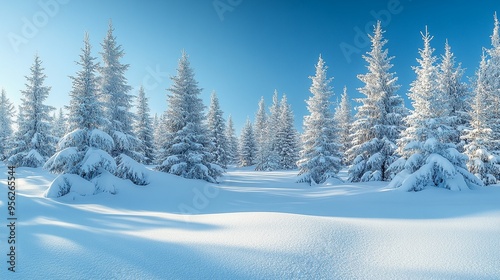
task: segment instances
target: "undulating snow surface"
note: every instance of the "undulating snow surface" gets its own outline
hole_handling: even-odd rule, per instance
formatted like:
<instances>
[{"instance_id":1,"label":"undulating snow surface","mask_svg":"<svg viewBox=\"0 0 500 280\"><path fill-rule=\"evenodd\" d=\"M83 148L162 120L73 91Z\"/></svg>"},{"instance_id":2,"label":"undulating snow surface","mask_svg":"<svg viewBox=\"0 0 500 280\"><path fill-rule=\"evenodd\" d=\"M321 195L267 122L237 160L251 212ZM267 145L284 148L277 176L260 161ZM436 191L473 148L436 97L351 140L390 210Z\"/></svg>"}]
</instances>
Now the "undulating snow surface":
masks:
<instances>
[{"instance_id":1,"label":"undulating snow surface","mask_svg":"<svg viewBox=\"0 0 500 280\"><path fill-rule=\"evenodd\" d=\"M185 179L159 172L150 171L150 185L137 186L126 180L118 179L114 182L116 194L103 193L84 197L74 193L58 199L44 199L43 194L55 176L40 169L17 168L17 273L11 273L6 269L7 227L2 225L0 249L1 261L0 279L371 279L500 279L500 187L495 185L478 190L456 192L432 187L414 194L387 188L387 183L376 182L343 184L332 178L323 185L296 184L296 171L276 172L256 172L251 168L230 169L219 185ZM2 183L0 220L6 224L6 178ZM6 166L1 166L0 173L6 175Z\"/></svg>"}]
</instances>

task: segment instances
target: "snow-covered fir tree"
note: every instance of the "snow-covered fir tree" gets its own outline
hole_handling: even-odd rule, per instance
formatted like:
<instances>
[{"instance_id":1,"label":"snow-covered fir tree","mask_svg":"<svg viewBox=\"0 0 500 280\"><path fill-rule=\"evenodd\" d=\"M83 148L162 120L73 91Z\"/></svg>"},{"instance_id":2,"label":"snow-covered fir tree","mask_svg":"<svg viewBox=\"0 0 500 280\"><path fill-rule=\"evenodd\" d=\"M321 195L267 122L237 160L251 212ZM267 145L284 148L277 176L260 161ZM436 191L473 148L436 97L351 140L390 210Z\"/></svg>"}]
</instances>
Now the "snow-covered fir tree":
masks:
<instances>
[{"instance_id":1,"label":"snow-covered fir tree","mask_svg":"<svg viewBox=\"0 0 500 280\"><path fill-rule=\"evenodd\" d=\"M60 108L57 113L54 113L52 125L52 135L58 139L58 140L64 136L66 134L67 130L67 119L62 108Z\"/></svg>"},{"instance_id":2,"label":"snow-covered fir tree","mask_svg":"<svg viewBox=\"0 0 500 280\"><path fill-rule=\"evenodd\" d=\"M250 166L255 164L256 158L256 142L252 124L248 117L245 125L242 130L240 137L239 147L240 165L243 166Z\"/></svg>"},{"instance_id":3,"label":"snow-covered fir tree","mask_svg":"<svg viewBox=\"0 0 500 280\"><path fill-rule=\"evenodd\" d=\"M13 122L12 118L15 114L14 106L7 97L6 92L2 88L0 96L0 160L5 160L12 146L12 141L13 131L12 126Z\"/></svg>"},{"instance_id":4,"label":"snow-covered fir tree","mask_svg":"<svg viewBox=\"0 0 500 280\"><path fill-rule=\"evenodd\" d=\"M9 164L16 166L35 167L41 166L46 162L48 158L54 154L54 144L58 139L52 135L51 126L52 118L49 113L55 108L44 104L49 94L50 87L43 85L46 78L40 58L36 55L33 64L30 69L30 75L26 77L26 89L21 91L22 95L21 113L14 142L15 145L8 160Z\"/></svg>"},{"instance_id":5,"label":"snow-covered fir tree","mask_svg":"<svg viewBox=\"0 0 500 280\"><path fill-rule=\"evenodd\" d=\"M340 145L337 141L337 130L334 124L333 115L331 111L331 103L330 99L333 95L333 91L330 85L332 78L327 78L327 66L320 55L316 68L316 72L315 76L311 77L313 83L309 90L312 94L306 102L308 110L310 114L305 116L303 121L302 148L300 154L300 158L297 164L300 170L298 182L307 182L311 184L317 184L325 182L329 178L336 178L341 166L341 157L339 153Z\"/></svg>"},{"instance_id":6,"label":"snow-covered fir tree","mask_svg":"<svg viewBox=\"0 0 500 280\"><path fill-rule=\"evenodd\" d=\"M288 103L286 95L283 95L280 104L280 115L278 119L279 123L277 127L276 138L276 146L278 157L278 169L293 169L297 168L296 162L297 162L299 153L298 138L298 134L294 126L294 116L291 107Z\"/></svg>"},{"instance_id":7,"label":"snow-covered fir tree","mask_svg":"<svg viewBox=\"0 0 500 280\"><path fill-rule=\"evenodd\" d=\"M488 86L485 88L487 97L489 101L490 114L488 118L488 126L492 131L491 137L492 141L490 145L490 151L500 156L500 106L497 105L500 104L500 23L495 12L494 17L494 25L493 32L491 36L491 48L487 50L488 57L486 63L485 82Z\"/></svg>"},{"instance_id":8,"label":"snow-covered fir tree","mask_svg":"<svg viewBox=\"0 0 500 280\"><path fill-rule=\"evenodd\" d=\"M226 125L225 121L223 117L223 112L220 107L219 100L215 91L211 94L211 101L208 114L207 119L208 132L209 138L212 143L209 150L214 156L213 162L224 168L227 168L228 160L228 141L226 135Z\"/></svg>"},{"instance_id":9,"label":"snow-covered fir tree","mask_svg":"<svg viewBox=\"0 0 500 280\"><path fill-rule=\"evenodd\" d=\"M462 137L467 143L464 148L465 153L468 157L467 166L469 171L477 177L486 185L495 184L500 178L500 158L496 155L492 154L488 149L492 141L492 130L488 127L489 123L488 120L490 107L488 98L488 84L486 80L487 74L486 56L483 54L479 69L476 73L474 84L474 96L471 104L470 117L470 128L466 129Z\"/></svg>"},{"instance_id":10,"label":"snow-covered fir tree","mask_svg":"<svg viewBox=\"0 0 500 280\"><path fill-rule=\"evenodd\" d=\"M258 111L256 112L253 131L254 133L256 145L256 156L255 161L259 163L265 162L268 154L268 141L267 128L268 116L266 110L265 101L263 95L258 104Z\"/></svg>"},{"instance_id":11,"label":"snow-covered fir tree","mask_svg":"<svg viewBox=\"0 0 500 280\"><path fill-rule=\"evenodd\" d=\"M233 120L231 115L229 115L228 118L226 132L226 138L228 142L228 148L227 152L228 158L228 163L231 164L237 164L239 163L238 142L238 138L236 137Z\"/></svg>"},{"instance_id":12,"label":"snow-covered fir tree","mask_svg":"<svg viewBox=\"0 0 500 280\"><path fill-rule=\"evenodd\" d=\"M99 129L105 122L102 111L102 105L98 97L98 64L95 62L96 58L91 55L91 47L88 34L85 34L84 45L80 59L76 64L82 68L72 78L72 89L70 93L70 103L67 108L69 131L59 142L57 152L45 163L44 168L52 172L61 174L52 183L47 192L46 196L62 196L72 192L81 192L83 186L90 186L86 180L92 180L95 190L86 190L85 195L105 191L115 193L114 185L99 184L99 177L116 173L116 162L109 153L113 150L114 142L111 136Z\"/></svg>"},{"instance_id":13,"label":"snow-covered fir tree","mask_svg":"<svg viewBox=\"0 0 500 280\"><path fill-rule=\"evenodd\" d=\"M369 36L371 40L371 50L364 58L368 64L368 73L357 76L365 85L358 90L367 97L357 99L362 105L357 108L356 119L352 127L352 146L347 152L352 163L348 171L349 176L348 180L352 182L367 181L379 181L391 179L390 174L387 170L392 163L398 158L395 154L396 147L396 141L404 127L403 122L404 113L403 100L396 92L399 87L396 83L398 79L389 71L394 66L390 63L393 57L388 57L388 49L383 48L388 41L382 37L384 32L381 28L380 20L374 28L374 34Z\"/></svg>"},{"instance_id":14,"label":"snow-covered fir tree","mask_svg":"<svg viewBox=\"0 0 500 280\"><path fill-rule=\"evenodd\" d=\"M154 148L155 147L153 135L153 128L148 99L145 94L144 87L140 86L136 102L137 113L136 114L137 118L134 124L134 132L136 136L139 141L138 146L136 150L140 155L140 162L146 164L152 164L154 160L155 153Z\"/></svg>"},{"instance_id":15,"label":"snow-covered fir tree","mask_svg":"<svg viewBox=\"0 0 500 280\"><path fill-rule=\"evenodd\" d=\"M276 170L280 168L279 161L279 151L277 134L280 123L280 117L281 111L278 93L275 89L273 96L273 103L270 109L270 113L265 124L264 132L261 136L260 150L259 154L262 154L262 158L258 158L256 170L268 170L266 171ZM259 110L260 113L260 107Z\"/></svg>"},{"instance_id":16,"label":"snow-covered fir tree","mask_svg":"<svg viewBox=\"0 0 500 280\"><path fill-rule=\"evenodd\" d=\"M157 168L158 170L193 179L201 179L210 182L216 182L216 178L221 175L223 171L221 167L213 162L214 157L208 150L211 145L206 126L204 124L204 106L200 97L201 91L194 76L194 72L190 65L187 54L184 51L178 65L176 76L172 77L173 85L168 89L171 93L168 97L168 107L163 122L164 130L162 127L162 151L160 155L161 164Z\"/></svg>"},{"instance_id":17,"label":"snow-covered fir tree","mask_svg":"<svg viewBox=\"0 0 500 280\"><path fill-rule=\"evenodd\" d=\"M104 111L104 115L107 121L104 124L103 130L113 138L115 145L110 154L115 157L123 153L139 160L140 154L135 152L137 146L139 141L133 134L134 115L131 111L133 96L128 93L131 89L127 82L125 75L129 65L120 62L124 55L123 47L117 44L116 39L113 33L114 29L110 21L107 34L102 44L102 51L101 53L103 65L98 69L101 75L100 84L100 98L102 102Z\"/></svg>"},{"instance_id":18,"label":"snow-covered fir tree","mask_svg":"<svg viewBox=\"0 0 500 280\"><path fill-rule=\"evenodd\" d=\"M337 107L335 111L334 117L335 123L338 128L338 140L341 145L340 152L343 156L342 160L344 165L347 165L351 163L347 159L346 153L351 147L351 128L353 123L352 110L349 100L347 92L347 87L344 87L343 93L341 97L341 100Z\"/></svg>"},{"instance_id":19,"label":"snow-covered fir tree","mask_svg":"<svg viewBox=\"0 0 500 280\"><path fill-rule=\"evenodd\" d=\"M399 143L402 157L392 164L390 168L398 173L388 186L399 188L406 191L419 191L427 187L432 186L454 190L463 190L482 185L481 181L468 171L466 165L467 156L458 152L452 142L452 137L455 132L452 126L455 117L450 117L451 107L449 99L439 87L437 78L438 72L436 64L436 58L430 45L432 39L427 30L422 35L425 47L419 51L421 58L417 59L419 66L414 68L417 76L416 80L412 82L409 94L414 109L406 119L408 125Z\"/></svg>"},{"instance_id":20,"label":"snow-covered fir tree","mask_svg":"<svg viewBox=\"0 0 500 280\"><path fill-rule=\"evenodd\" d=\"M468 107L468 102L470 98L470 94L466 84L461 81L464 71L459 63L455 68L455 57L447 41L445 42L445 53L442 57L442 59L437 76L440 89L448 99L450 104L450 117L454 118L454 119L451 125L455 131L451 138L452 143L456 144L459 151L463 149L464 143L459 139L462 132L469 122Z\"/></svg>"}]
</instances>

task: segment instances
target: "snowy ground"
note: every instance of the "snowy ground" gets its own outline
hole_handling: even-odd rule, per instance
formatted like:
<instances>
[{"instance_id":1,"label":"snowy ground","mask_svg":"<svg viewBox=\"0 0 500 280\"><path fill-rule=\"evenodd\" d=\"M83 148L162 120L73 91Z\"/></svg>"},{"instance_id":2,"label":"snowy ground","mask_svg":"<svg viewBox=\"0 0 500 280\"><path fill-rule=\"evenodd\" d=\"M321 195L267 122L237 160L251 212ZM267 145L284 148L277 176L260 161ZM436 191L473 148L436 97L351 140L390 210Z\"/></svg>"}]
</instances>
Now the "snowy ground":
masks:
<instances>
[{"instance_id":1,"label":"snowy ground","mask_svg":"<svg viewBox=\"0 0 500 280\"><path fill-rule=\"evenodd\" d=\"M102 194L90 197L69 197L61 199L46 199L42 195L55 176L40 169L17 168L18 195L17 256L16 273L7 272L6 261L7 245L5 241L8 234L5 225L0 230L1 279L297 279L500 279L500 186L470 192L454 192L433 188L415 194L388 189L385 183L335 184L310 187L305 184L295 184L295 172L255 172L250 169L231 169L218 185L183 179L163 173L152 172L150 186L137 187L124 180L117 185L117 195ZM2 189L0 196L0 221L6 224L6 169L3 165L0 169Z\"/></svg>"}]
</instances>

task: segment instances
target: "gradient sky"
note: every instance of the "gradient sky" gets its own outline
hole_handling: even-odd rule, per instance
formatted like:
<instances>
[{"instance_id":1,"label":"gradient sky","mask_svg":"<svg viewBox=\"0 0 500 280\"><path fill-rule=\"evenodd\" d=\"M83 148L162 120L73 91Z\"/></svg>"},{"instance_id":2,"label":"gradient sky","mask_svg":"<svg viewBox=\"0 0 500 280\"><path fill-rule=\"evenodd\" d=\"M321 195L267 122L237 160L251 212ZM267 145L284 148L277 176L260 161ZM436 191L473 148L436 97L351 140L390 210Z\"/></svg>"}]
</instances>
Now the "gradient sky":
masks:
<instances>
[{"instance_id":1,"label":"gradient sky","mask_svg":"<svg viewBox=\"0 0 500 280\"><path fill-rule=\"evenodd\" d=\"M370 50L358 34L375 23L376 17L381 16L390 56L395 56L393 71L397 73L401 87L398 93L406 99L409 83L416 77L410 66L417 65L418 50L422 45L420 33L428 25L436 55L442 55L445 40L448 39L453 51L466 70L466 76L471 77L479 63L482 47L489 47L493 24L493 13L500 10L499 1L454 1L400 0L330 1L200 0L147 0L143 1L59 0L21 1L0 0L0 86L6 90L9 98L17 105L35 53L41 57L47 78L46 84L52 87L47 103L58 108L68 104L71 81L68 76L74 75L78 68L75 63L81 53L84 32L89 32L94 56L100 57L101 43L106 34L108 22L112 18L118 43L122 45L126 53L123 62L131 65L126 75L135 95L139 85L144 84L153 114L166 110L166 90L170 85L170 76L175 75L178 60L183 49L188 53L207 106L211 90L217 91L225 115L233 115L238 134L247 116L253 118L260 97L264 95L268 108L275 88L281 94L286 93L296 116L296 127L301 130L302 118L307 112L305 101L310 95L309 88L319 54L326 60L337 100L346 85L351 98L361 97L356 88L363 85L355 76L365 72L366 63L360 56ZM346 56L340 46L349 46L359 52ZM213 4L226 5L227 10L217 10Z\"/></svg>"}]
</instances>

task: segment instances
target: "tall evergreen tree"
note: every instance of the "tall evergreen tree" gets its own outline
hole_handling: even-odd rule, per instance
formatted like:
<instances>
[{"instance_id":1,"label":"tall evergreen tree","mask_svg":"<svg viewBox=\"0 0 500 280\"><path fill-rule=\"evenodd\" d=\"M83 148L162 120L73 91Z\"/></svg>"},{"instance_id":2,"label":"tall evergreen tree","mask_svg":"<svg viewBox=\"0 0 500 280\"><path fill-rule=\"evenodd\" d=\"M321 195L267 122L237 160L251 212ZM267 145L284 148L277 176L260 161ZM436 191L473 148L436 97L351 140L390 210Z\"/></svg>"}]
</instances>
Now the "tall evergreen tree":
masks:
<instances>
[{"instance_id":1,"label":"tall evergreen tree","mask_svg":"<svg viewBox=\"0 0 500 280\"><path fill-rule=\"evenodd\" d=\"M124 55L123 47L117 44L116 39L113 33L114 29L110 21L107 34L102 44L102 52L100 53L102 56L103 66L98 69L101 74L100 95L103 104L104 114L107 120L104 125L104 131L112 137L116 145L111 152L111 156L115 157L123 153L138 159L141 156L134 153L139 141L133 134L134 115L131 111L133 96L127 93L132 89L127 83L125 73L129 66L128 64L122 64L120 61Z\"/></svg>"},{"instance_id":2,"label":"tall evergreen tree","mask_svg":"<svg viewBox=\"0 0 500 280\"><path fill-rule=\"evenodd\" d=\"M246 123L241 133L239 146L240 166L250 166L254 164L256 159L256 144L255 137L253 129L252 124L248 117Z\"/></svg>"},{"instance_id":3,"label":"tall evergreen tree","mask_svg":"<svg viewBox=\"0 0 500 280\"><path fill-rule=\"evenodd\" d=\"M148 99L145 95L144 88L141 86L139 90L136 103L137 103L137 116L136 121L134 127L134 132L140 142L137 148L137 151L140 155L140 162L146 164L152 164L154 159L154 144L153 133L152 120L150 116L150 110L149 106Z\"/></svg>"},{"instance_id":4,"label":"tall evergreen tree","mask_svg":"<svg viewBox=\"0 0 500 280\"><path fill-rule=\"evenodd\" d=\"M15 146L8 161L12 165L16 166L37 167L41 166L46 162L48 158L54 154L54 144L58 139L51 134L51 129L50 125L52 120L50 113L54 108L43 103L49 95L50 87L44 86L46 76L43 72L44 68L42 67L40 58L36 55L33 64L30 69L30 75L26 77L27 81L25 90L21 91L23 97L22 99L20 123L18 123L18 130L15 136Z\"/></svg>"},{"instance_id":5,"label":"tall evergreen tree","mask_svg":"<svg viewBox=\"0 0 500 280\"><path fill-rule=\"evenodd\" d=\"M210 143L206 127L203 123L204 115L204 106L200 97L201 91L195 78L194 73L189 63L187 54L184 51L179 62L176 76L172 77L173 85L168 89L171 93L168 97L168 108L165 114L163 136L162 152L160 155L161 164L157 167L158 170L193 179L201 179L210 182L216 182L216 178L222 174L223 169L212 161L214 157L208 150Z\"/></svg>"},{"instance_id":6,"label":"tall evergreen tree","mask_svg":"<svg viewBox=\"0 0 500 280\"><path fill-rule=\"evenodd\" d=\"M57 113L58 114L54 113L53 120L52 131L52 135L56 137L58 139L62 138L65 134L67 130L67 120L66 116L65 116L62 108L60 108Z\"/></svg>"},{"instance_id":7,"label":"tall evergreen tree","mask_svg":"<svg viewBox=\"0 0 500 280\"><path fill-rule=\"evenodd\" d=\"M266 171L276 170L280 168L279 163L279 151L277 134L280 123L280 117L281 111L278 93L275 89L273 96L273 103L270 109L270 114L265 125L264 133L261 137L262 139L262 143L260 143L262 151L262 158L258 160L256 170L268 170Z\"/></svg>"},{"instance_id":8,"label":"tall evergreen tree","mask_svg":"<svg viewBox=\"0 0 500 280\"><path fill-rule=\"evenodd\" d=\"M491 48L487 50L488 58L486 62L485 81L486 86L485 88L487 97L489 101L489 108L490 114L488 118L489 126L492 130L490 149L489 150L500 156L500 106L497 105L500 104L500 23L495 12L494 17L494 25L493 32L491 36Z\"/></svg>"},{"instance_id":9,"label":"tall evergreen tree","mask_svg":"<svg viewBox=\"0 0 500 280\"><path fill-rule=\"evenodd\" d=\"M486 56L483 54L479 69L476 73L474 85L474 97L471 104L470 117L470 128L465 130L465 135L462 137L467 143L464 148L468 159L467 164L468 170L481 180L485 185L495 184L500 177L500 158L488 151L488 146L492 143L492 130L488 127L489 107L487 96L488 90L488 85L486 81L487 73Z\"/></svg>"},{"instance_id":10,"label":"tall evergreen tree","mask_svg":"<svg viewBox=\"0 0 500 280\"><path fill-rule=\"evenodd\" d=\"M465 83L461 82L464 70L462 69L460 64L455 68L455 57L447 41L445 42L445 53L442 57L441 65L439 65L438 82L440 89L448 99L450 104L450 117L454 118L451 125L455 132L452 136L452 143L456 144L458 149L462 150L464 143L459 139L462 132L469 123L468 106L467 102L470 100L470 94Z\"/></svg>"},{"instance_id":11,"label":"tall evergreen tree","mask_svg":"<svg viewBox=\"0 0 500 280\"><path fill-rule=\"evenodd\" d=\"M12 116L15 115L15 111L14 106L7 97L6 92L2 88L0 96L0 160L5 160L9 152L12 147L12 138L13 134L12 123L13 123Z\"/></svg>"},{"instance_id":12,"label":"tall evergreen tree","mask_svg":"<svg viewBox=\"0 0 500 280\"><path fill-rule=\"evenodd\" d=\"M231 164L235 164L239 163L238 142L238 140L235 133L234 125L231 114L229 115L227 123L226 134L226 138L228 141L228 163Z\"/></svg>"},{"instance_id":13,"label":"tall evergreen tree","mask_svg":"<svg viewBox=\"0 0 500 280\"><path fill-rule=\"evenodd\" d=\"M310 114L304 117L303 126L302 144L302 149L300 153L300 158L297 164L300 170L298 182L307 182L311 184L324 182L329 178L338 178L337 174L341 166L341 157L339 153L340 145L337 141L337 130L334 125L333 115L331 111L331 103L330 99L333 93L330 83L333 78L327 78L327 67L320 55L316 68L316 74L312 78L312 85L310 89L312 96L306 101L308 110Z\"/></svg>"},{"instance_id":14,"label":"tall evergreen tree","mask_svg":"<svg viewBox=\"0 0 500 280\"><path fill-rule=\"evenodd\" d=\"M255 136L256 146L256 156L255 161L259 163L263 163L266 161L268 154L268 139L269 135L267 133L268 120L268 116L266 110L265 101L263 95L258 104L258 110L255 116L254 128L253 131Z\"/></svg>"},{"instance_id":15,"label":"tall evergreen tree","mask_svg":"<svg viewBox=\"0 0 500 280\"><path fill-rule=\"evenodd\" d=\"M81 68L72 78L72 89L70 93L70 104L67 108L68 116L69 132L58 142L58 151L43 166L51 172L62 174L53 181L47 193L56 193L58 197L71 192L73 187L83 188L87 183L69 174L75 174L86 180L93 180L96 188L90 194L102 191L114 192L114 187L106 184L99 184L97 180L101 174L108 172L112 174L116 172L116 162L109 154L114 146L113 139L107 134L99 129L105 122L102 112L102 105L98 98L98 81L97 72L99 67L91 53L91 47L88 34L85 34L84 45L78 64Z\"/></svg>"},{"instance_id":16,"label":"tall evergreen tree","mask_svg":"<svg viewBox=\"0 0 500 280\"><path fill-rule=\"evenodd\" d=\"M207 117L208 131L209 137L212 144L209 150L214 156L213 162L224 168L227 168L228 160L228 141L226 137L226 126L225 121L223 117L223 112L220 107L219 100L214 90L211 96L211 101Z\"/></svg>"},{"instance_id":17,"label":"tall evergreen tree","mask_svg":"<svg viewBox=\"0 0 500 280\"><path fill-rule=\"evenodd\" d=\"M397 158L395 154L396 142L403 128L403 116L404 112L403 99L395 93L399 87L396 83L398 79L389 71L394 66L390 63L393 57L388 57L388 50L383 48L388 41L384 38L380 20L374 28L374 34L369 36L371 40L372 48L363 58L368 62L368 73L357 76L366 85L358 90L367 97L357 99L362 105L357 108L356 119L352 127L352 135L353 147L347 151L353 161L348 171L349 175L349 181L353 182L364 181L378 181L390 179L390 173L386 171Z\"/></svg>"},{"instance_id":18,"label":"tall evergreen tree","mask_svg":"<svg viewBox=\"0 0 500 280\"><path fill-rule=\"evenodd\" d=\"M276 146L278 157L278 169L293 169L297 168L296 163L298 159L299 150L298 141L298 134L294 126L294 116L291 107L288 103L286 95L283 95L280 104L280 108L279 125L277 126L276 139Z\"/></svg>"},{"instance_id":19,"label":"tall evergreen tree","mask_svg":"<svg viewBox=\"0 0 500 280\"><path fill-rule=\"evenodd\" d=\"M414 67L417 77L412 83L409 95L414 109L406 119L408 127L403 133L403 138L399 141L402 157L390 167L395 171L400 171L390 183L390 187L398 187L407 191L419 191L429 186L433 186L455 190L461 190L481 185L483 183L469 172L465 164L467 157L457 151L451 139L455 132L451 126L454 118L450 116L451 110L451 105L448 98L438 86L436 58L430 45L432 38L427 31L422 36L424 43L424 48L419 51L421 58L417 60L420 66Z\"/></svg>"},{"instance_id":20,"label":"tall evergreen tree","mask_svg":"<svg viewBox=\"0 0 500 280\"><path fill-rule=\"evenodd\" d=\"M350 162L347 158L346 152L351 148L351 129L353 122L352 112L351 106L349 101L346 87L345 87L339 104L335 111L334 118L336 124L338 128L338 134L339 144L341 144L340 152L343 156L342 160L344 165L350 164Z\"/></svg>"}]
</instances>

